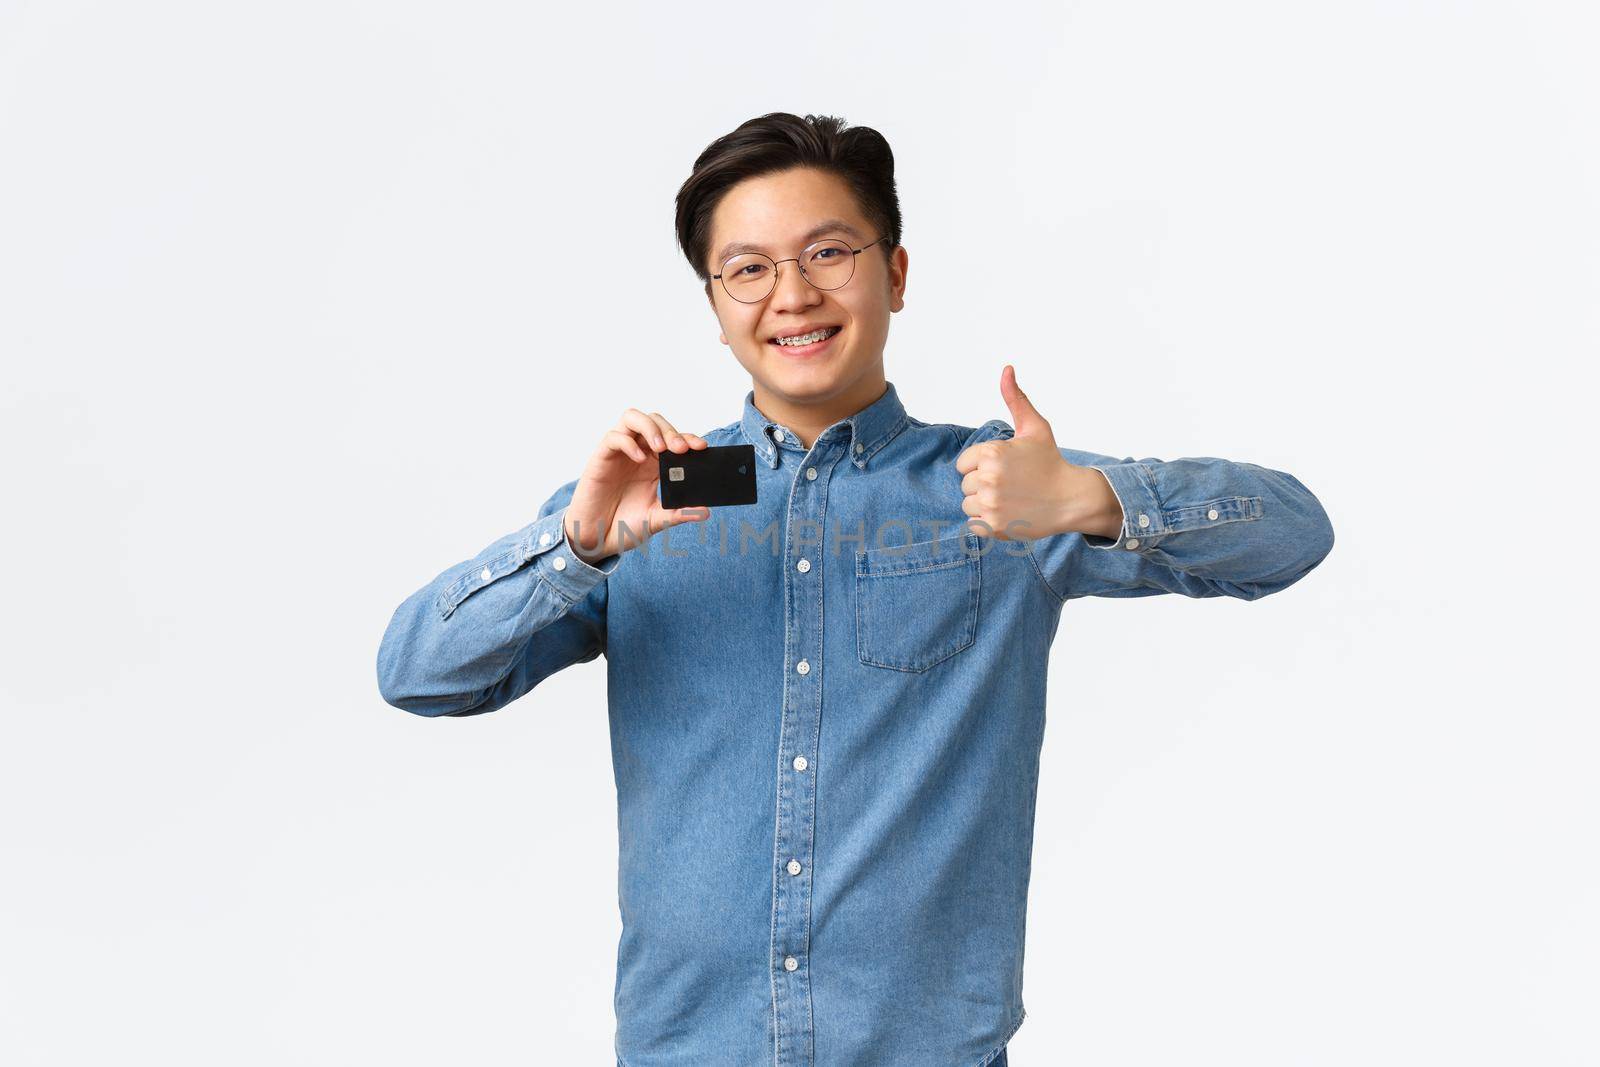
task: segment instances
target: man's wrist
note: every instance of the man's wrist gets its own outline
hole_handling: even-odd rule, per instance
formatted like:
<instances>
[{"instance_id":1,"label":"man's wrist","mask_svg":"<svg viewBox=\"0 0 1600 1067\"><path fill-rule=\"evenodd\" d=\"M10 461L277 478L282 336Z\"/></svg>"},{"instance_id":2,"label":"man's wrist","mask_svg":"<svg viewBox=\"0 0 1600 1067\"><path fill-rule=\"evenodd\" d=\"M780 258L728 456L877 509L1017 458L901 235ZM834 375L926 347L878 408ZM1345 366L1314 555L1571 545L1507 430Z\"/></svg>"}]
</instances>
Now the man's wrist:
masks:
<instances>
[{"instance_id":1,"label":"man's wrist","mask_svg":"<svg viewBox=\"0 0 1600 1067\"><path fill-rule=\"evenodd\" d=\"M1082 467L1067 463L1063 472L1068 486L1063 498L1067 501L1066 514L1061 522L1064 531L1115 539L1121 536L1124 520L1122 506L1104 473L1092 467Z\"/></svg>"},{"instance_id":2,"label":"man's wrist","mask_svg":"<svg viewBox=\"0 0 1600 1067\"><path fill-rule=\"evenodd\" d=\"M594 566L607 557L602 550L604 541L593 550L587 549L580 543L579 536L582 531L580 523L576 523L569 517L563 521L568 547L574 557L587 564Z\"/></svg>"}]
</instances>

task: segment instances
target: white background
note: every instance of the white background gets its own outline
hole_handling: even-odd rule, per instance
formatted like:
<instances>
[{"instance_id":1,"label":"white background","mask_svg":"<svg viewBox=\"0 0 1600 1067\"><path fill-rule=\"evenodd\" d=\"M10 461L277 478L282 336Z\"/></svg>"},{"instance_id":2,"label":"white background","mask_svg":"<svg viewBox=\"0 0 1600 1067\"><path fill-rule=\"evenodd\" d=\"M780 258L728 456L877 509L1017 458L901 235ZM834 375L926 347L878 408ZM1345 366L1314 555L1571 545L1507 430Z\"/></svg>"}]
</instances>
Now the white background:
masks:
<instances>
[{"instance_id":1,"label":"white background","mask_svg":"<svg viewBox=\"0 0 1600 1067\"><path fill-rule=\"evenodd\" d=\"M1592 1064L1600 1061L1600 842L1593 662L1595 439L1583 430L1600 348L1600 156L1595 22L1579 3L1105 4L950 10L842 5L111 4L0 2L0 406L6 607L0 618L0 1059L9 1064L612 1064L617 843L602 660L572 668L496 715L432 722L382 703L373 660L392 609L431 576L527 522L630 404L700 432L735 420L748 387L672 238L672 197L702 146L764 110L833 113L884 132L896 150L910 264L906 310L893 320L886 371L919 419L965 423L1008 418L997 383L1006 360L1065 446L1140 457L1227 456L1295 473L1322 499L1337 529L1332 556L1291 590L1256 603L1169 598L1069 603L1054 652L1030 898L1024 1024L1011 1043L1013 1065Z\"/></svg>"}]
</instances>

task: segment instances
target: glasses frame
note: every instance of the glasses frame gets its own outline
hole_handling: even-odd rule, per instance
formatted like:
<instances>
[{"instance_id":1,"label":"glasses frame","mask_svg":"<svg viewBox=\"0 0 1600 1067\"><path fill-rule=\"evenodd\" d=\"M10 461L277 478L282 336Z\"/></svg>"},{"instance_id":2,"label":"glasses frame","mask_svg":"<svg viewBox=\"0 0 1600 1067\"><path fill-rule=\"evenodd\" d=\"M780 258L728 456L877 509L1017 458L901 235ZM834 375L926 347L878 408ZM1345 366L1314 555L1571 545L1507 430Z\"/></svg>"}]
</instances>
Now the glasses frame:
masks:
<instances>
[{"instance_id":1,"label":"glasses frame","mask_svg":"<svg viewBox=\"0 0 1600 1067\"><path fill-rule=\"evenodd\" d=\"M760 253L737 253L724 260L719 271L711 277L719 281L730 299L746 304L757 304L771 297L781 279L779 265L785 262L795 262L805 282L822 292L831 292L840 290L853 279L856 260L863 251L890 239L887 234L858 248L849 248L849 243L836 238L823 238L805 247L797 257L774 260ZM742 300L731 292L723 276L729 261L742 255L759 255L773 265L773 280L768 292L756 300ZM851 275L837 286L830 288L819 287L810 277L802 262L803 258L816 247L832 242L842 243L852 252Z\"/></svg>"}]
</instances>

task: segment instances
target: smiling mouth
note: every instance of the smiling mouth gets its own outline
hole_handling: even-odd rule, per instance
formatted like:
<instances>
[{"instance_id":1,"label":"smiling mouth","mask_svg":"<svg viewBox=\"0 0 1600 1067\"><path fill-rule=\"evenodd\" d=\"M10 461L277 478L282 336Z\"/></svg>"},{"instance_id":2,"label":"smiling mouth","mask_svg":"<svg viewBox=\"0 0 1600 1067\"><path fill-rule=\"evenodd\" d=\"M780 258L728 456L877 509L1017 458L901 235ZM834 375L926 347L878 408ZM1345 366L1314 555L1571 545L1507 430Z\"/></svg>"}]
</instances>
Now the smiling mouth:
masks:
<instances>
[{"instance_id":1,"label":"smiling mouth","mask_svg":"<svg viewBox=\"0 0 1600 1067\"><path fill-rule=\"evenodd\" d=\"M793 337L775 338L769 339L769 343L779 347L803 349L819 344L830 339L842 330L842 326L832 326L819 329L810 333Z\"/></svg>"}]
</instances>

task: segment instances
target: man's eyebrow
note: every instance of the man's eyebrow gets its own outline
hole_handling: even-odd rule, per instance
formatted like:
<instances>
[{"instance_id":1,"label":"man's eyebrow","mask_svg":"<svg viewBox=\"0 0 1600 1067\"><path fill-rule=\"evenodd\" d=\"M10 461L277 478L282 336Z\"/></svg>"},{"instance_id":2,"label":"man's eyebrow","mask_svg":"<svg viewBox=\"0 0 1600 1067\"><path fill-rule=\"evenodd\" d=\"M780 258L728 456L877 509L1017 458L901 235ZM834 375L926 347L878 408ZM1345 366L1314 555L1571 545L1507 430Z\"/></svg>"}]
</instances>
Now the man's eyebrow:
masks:
<instances>
[{"instance_id":1,"label":"man's eyebrow","mask_svg":"<svg viewBox=\"0 0 1600 1067\"><path fill-rule=\"evenodd\" d=\"M864 240L864 236L852 225L841 219L828 219L819 223L801 237L800 242L803 247L822 237L831 233L840 232L859 240ZM718 251L716 258L717 262L721 263L731 256L751 252L766 252L761 246L742 242L731 242Z\"/></svg>"}]
</instances>

